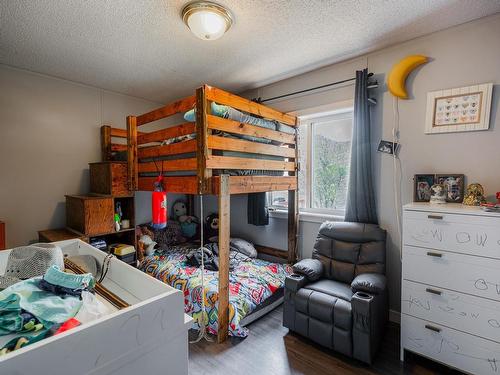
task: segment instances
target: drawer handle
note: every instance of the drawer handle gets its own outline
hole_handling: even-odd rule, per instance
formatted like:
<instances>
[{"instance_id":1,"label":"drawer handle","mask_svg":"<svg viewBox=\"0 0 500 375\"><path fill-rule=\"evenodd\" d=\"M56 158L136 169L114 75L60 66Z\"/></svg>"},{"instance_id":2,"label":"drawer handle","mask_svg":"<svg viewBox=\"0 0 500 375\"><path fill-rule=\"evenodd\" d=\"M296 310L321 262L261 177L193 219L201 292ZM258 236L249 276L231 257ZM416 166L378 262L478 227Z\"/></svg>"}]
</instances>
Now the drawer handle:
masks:
<instances>
[{"instance_id":1,"label":"drawer handle","mask_svg":"<svg viewBox=\"0 0 500 375\"><path fill-rule=\"evenodd\" d=\"M426 288L426 292L437 295L442 295L442 292L441 291L430 288Z\"/></svg>"},{"instance_id":2,"label":"drawer handle","mask_svg":"<svg viewBox=\"0 0 500 375\"><path fill-rule=\"evenodd\" d=\"M428 257L429 256L441 258L443 255L441 253L433 252L427 252Z\"/></svg>"},{"instance_id":3,"label":"drawer handle","mask_svg":"<svg viewBox=\"0 0 500 375\"><path fill-rule=\"evenodd\" d=\"M443 218L443 216L441 215L431 215L433 214L427 216L429 217L427 218L437 220L442 220Z\"/></svg>"},{"instance_id":4,"label":"drawer handle","mask_svg":"<svg viewBox=\"0 0 500 375\"><path fill-rule=\"evenodd\" d=\"M435 332L439 332L437 333L441 332L441 329L437 327L427 324L426 323L425 328Z\"/></svg>"}]
</instances>

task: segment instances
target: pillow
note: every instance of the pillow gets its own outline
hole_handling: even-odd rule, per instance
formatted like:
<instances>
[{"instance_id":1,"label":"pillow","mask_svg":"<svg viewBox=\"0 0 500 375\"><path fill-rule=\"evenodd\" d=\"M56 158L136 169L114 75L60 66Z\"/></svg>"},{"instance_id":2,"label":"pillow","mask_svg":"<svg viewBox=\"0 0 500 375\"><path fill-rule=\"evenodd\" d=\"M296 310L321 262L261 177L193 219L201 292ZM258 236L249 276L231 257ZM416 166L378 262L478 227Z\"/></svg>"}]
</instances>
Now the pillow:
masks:
<instances>
[{"instance_id":1,"label":"pillow","mask_svg":"<svg viewBox=\"0 0 500 375\"><path fill-rule=\"evenodd\" d=\"M230 248L235 251L247 256L248 257L253 258L257 258L257 251L252 243L243 239L239 238L230 238ZM213 243L218 243L218 236L214 236L209 238L209 241Z\"/></svg>"},{"instance_id":2,"label":"pillow","mask_svg":"<svg viewBox=\"0 0 500 375\"><path fill-rule=\"evenodd\" d=\"M212 102L211 105L211 111L213 115L220 117L227 118L229 109L230 107L224 105L220 105L216 103ZM196 113L195 109L191 109L184 114L184 119L188 122L195 122L196 120Z\"/></svg>"},{"instance_id":3,"label":"pillow","mask_svg":"<svg viewBox=\"0 0 500 375\"><path fill-rule=\"evenodd\" d=\"M240 253L245 255L251 258L256 258L257 256L257 251L252 243L240 238L231 238L230 240L230 244L234 249Z\"/></svg>"}]
</instances>

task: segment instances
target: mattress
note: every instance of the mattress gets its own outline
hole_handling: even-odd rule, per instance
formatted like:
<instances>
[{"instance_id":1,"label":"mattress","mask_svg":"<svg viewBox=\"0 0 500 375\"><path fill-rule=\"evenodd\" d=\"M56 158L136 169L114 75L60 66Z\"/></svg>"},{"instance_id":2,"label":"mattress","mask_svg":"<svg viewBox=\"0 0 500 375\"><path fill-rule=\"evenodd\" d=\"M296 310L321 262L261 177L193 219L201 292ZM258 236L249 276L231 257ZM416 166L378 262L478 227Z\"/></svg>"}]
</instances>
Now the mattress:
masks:
<instances>
[{"instance_id":1,"label":"mattress","mask_svg":"<svg viewBox=\"0 0 500 375\"><path fill-rule=\"evenodd\" d=\"M208 333L217 334L218 326L218 272L205 270L204 276L205 292L206 314L204 318L202 313L201 270L186 264L186 255L194 246L171 246L164 250L159 250L155 254L145 258L139 267L144 272L182 291L184 295L185 312L194 318L194 328L199 328L203 318L207 323ZM265 306L278 299L283 290L286 276L292 273L292 268L288 265L273 263L259 259L253 259L241 262L230 272L229 283L229 335L239 337L247 337L249 328L244 327L245 319L253 312L259 310L259 306Z\"/></svg>"}]
</instances>

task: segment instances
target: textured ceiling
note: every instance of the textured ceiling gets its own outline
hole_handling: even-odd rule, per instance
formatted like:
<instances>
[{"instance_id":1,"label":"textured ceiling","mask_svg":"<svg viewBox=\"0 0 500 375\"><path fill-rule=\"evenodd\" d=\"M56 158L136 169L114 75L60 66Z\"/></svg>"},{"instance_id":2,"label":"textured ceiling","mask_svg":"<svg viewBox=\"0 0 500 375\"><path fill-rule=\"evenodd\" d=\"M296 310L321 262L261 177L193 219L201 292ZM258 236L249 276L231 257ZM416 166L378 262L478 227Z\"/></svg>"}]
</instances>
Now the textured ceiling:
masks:
<instances>
[{"instance_id":1,"label":"textured ceiling","mask_svg":"<svg viewBox=\"0 0 500 375\"><path fill-rule=\"evenodd\" d=\"M182 22L180 13L187 0L0 0L0 63L22 68L130 95L160 102L165 102L191 93L196 86L206 82L235 92L268 83L373 50L500 11L500 1L496 0L286 0L220 0L234 15L235 23L226 35L217 41L205 42L194 37Z\"/></svg>"}]
</instances>

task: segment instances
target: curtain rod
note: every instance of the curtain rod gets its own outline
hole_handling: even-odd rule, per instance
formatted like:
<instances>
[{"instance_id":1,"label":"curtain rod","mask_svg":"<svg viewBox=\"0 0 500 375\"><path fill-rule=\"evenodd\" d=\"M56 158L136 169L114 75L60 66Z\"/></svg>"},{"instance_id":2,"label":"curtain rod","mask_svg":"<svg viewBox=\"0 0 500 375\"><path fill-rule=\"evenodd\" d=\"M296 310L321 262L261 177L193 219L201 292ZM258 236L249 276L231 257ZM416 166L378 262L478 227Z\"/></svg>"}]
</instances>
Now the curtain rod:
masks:
<instances>
[{"instance_id":1,"label":"curtain rod","mask_svg":"<svg viewBox=\"0 0 500 375\"><path fill-rule=\"evenodd\" d=\"M269 98L263 99L259 97L251 100L260 103L262 103L291 96L320 89L345 83L356 80L356 77L338 81L331 83L310 88L289 93ZM368 85L368 88L374 88L378 87L377 81L376 81ZM369 77L373 76L373 73L369 73L368 76Z\"/></svg>"}]
</instances>

